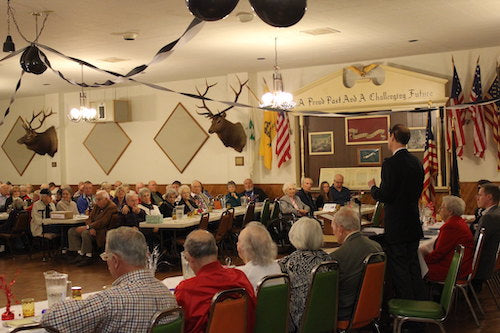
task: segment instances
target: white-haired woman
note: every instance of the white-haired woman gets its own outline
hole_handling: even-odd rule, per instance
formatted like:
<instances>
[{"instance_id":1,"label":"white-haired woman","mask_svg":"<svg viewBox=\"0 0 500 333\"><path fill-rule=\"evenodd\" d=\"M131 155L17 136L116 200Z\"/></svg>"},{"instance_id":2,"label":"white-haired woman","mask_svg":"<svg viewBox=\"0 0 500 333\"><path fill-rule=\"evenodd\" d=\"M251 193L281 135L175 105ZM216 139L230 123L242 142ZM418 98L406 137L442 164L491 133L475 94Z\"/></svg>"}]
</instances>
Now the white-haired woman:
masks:
<instances>
[{"instance_id":1,"label":"white-haired woman","mask_svg":"<svg viewBox=\"0 0 500 333\"><path fill-rule=\"evenodd\" d=\"M266 228L260 222L249 222L239 235L237 245L238 254L245 264L244 266L239 268L246 274L248 279L256 291L259 281L264 277L268 275L278 274L282 273L280 267L275 260L277 255L277 247Z\"/></svg>"},{"instance_id":2,"label":"white-haired woman","mask_svg":"<svg viewBox=\"0 0 500 333\"><path fill-rule=\"evenodd\" d=\"M153 204L151 198L151 192L148 188L144 187L140 189L139 194L140 201L141 203L137 206L141 209L145 211L146 215L162 215L157 205Z\"/></svg>"},{"instance_id":3,"label":"white-haired woman","mask_svg":"<svg viewBox=\"0 0 500 333\"><path fill-rule=\"evenodd\" d=\"M282 188L283 190L284 196L281 197L279 201L281 213L287 215L293 214L297 216L304 216L308 214L310 210L309 206L303 203L300 199L296 194L297 190L295 184L291 183L285 183Z\"/></svg>"},{"instance_id":4,"label":"white-haired woman","mask_svg":"<svg viewBox=\"0 0 500 333\"><path fill-rule=\"evenodd\" d=\"M282 272L289 275L291 284L291 294L290 315L292 319L292 324L289 331L295 331L299 326L300 321L305 308L305 304L309 287L311 282L311 270L321 262L328 260L328 254L321 249L323 242L323 233L320 224L314 219L307 217L302 217L293 224L289 232L289 238L296 251L278 261L281 268Z\"/></svg>"},{"instance_id":5,"label":"white-haired woman","mask_svg":"<svg viewBox=\"0 0 500 333\"><path fill-rule=\"evenodd\" d=\"M190 187L186 185L183 185L179 187L179 193L181 197L180 201L179 201L178 205L184 205L184 214L194 211L198 209L198 206L194 200L191 196L191 191Z\"/></svg>"},{"instance_id":6,"label":"white-haired woman","mask_svg":"<svg viewBox=\"0 0 500 333\"><path fill-rule=\"evenodd\" d=\"M173 213L175 210L175 203L178 196L178 192L172 187L167 187L166 193L163 197L164 201L162 203L159 207L161 213L162 213L163 217L172 217Z\"/></svg>"}]
</instances>

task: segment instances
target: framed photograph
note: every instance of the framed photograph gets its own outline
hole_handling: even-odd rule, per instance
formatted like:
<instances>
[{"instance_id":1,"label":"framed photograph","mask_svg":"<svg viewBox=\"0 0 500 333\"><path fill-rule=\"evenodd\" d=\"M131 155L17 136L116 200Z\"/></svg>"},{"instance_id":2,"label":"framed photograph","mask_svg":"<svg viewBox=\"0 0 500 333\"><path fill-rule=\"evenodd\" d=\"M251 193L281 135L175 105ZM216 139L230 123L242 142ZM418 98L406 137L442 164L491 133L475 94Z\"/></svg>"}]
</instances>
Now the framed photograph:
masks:
<instances>
[{"instance_id":1,"label":"framed photograph","mask_svg":"<svg viewBox=\"0 0 500 333\"><path fill-rule=\"evenodd\" d=\"M236 156L235 159L235 166L244 166L244 156Z\"/></svg>"},{"instance_id":2,"label":"framed photograph","mask_svg":"<svg viewBox=\"0 0 500 333\"><path fill-rule=\"evenodd\" d=\"M309 132L309 155L325 155L334 154L334 141L333 132Z\"/></svg>"},{"instance_id":3,"label":"framed photograph","mask_svg":"<svg viewBox=\"0 0 500 333\"><path fill-rule=\"evenodd\" d=\"M371 147L367 147L357 148L357 155L358 165L363 166L376 166L381 165L381 147L379 146L375 146Z\"/></svg>"},{"instance_id":4,"label":"framed photograph","mask_svg":"<svg viewBox=\"0 0 500 333\"><path fill-rule=\"evenodd\" d=\"M345 119L345 129L346 145L359 145L364 144L387 143L389 135L390 119L390 115L385 115L381 116L369 116L347 117Z\"/></svg>"},{"instance_id":5,"label":"framed photograph","mask_svg":"<svg viewBox=\"0 0 500 333\"><path fill-rule=\"evenodd\" d=\"M407 145L407 147L408 151L413 152L422 152L425 150L426 138L426 127L409 127L410 132L411 134L410 139Z\"/></svg>"}]
</instances>

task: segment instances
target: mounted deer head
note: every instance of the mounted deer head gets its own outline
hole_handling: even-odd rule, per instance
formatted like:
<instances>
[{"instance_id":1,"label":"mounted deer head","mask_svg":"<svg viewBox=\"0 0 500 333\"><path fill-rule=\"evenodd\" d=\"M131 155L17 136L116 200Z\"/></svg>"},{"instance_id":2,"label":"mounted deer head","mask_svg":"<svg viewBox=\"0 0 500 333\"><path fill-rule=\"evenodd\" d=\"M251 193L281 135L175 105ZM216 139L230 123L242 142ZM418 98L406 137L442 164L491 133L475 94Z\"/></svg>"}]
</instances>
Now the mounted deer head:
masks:
<instances>
[{"instance_id":1,"label":"mounted deer head","mask_svg":"<svg viewBox=\"0 0 500 333\"><path fill-rule=\"evenodd\" d=\"M23 119L23 128L27 131L25 135L16 141L20 144L25 144L27 148L41 155L49 154L52 158L57 151L58 141L57 134L53 125L43 132L37 132L35 131L41 128L46 118L54 114L52 110L46 114L44 110L43 110L35 114L34 111L32 117L28 124L27 120ZM33 127L33 122L40 116L42 117L38 119L39 123L38 127Z\"/></svg>"},{"instance_id":2,"label":"mounted deer head","mask_svg":"<svg viewBox=\"0 0 500 333\"><path fill-rule=\"evenodd\" d=\"M198 108L207 110L207 112L196 112L200 115L203 115L213 121L209 129L209 134L216 133L225 146L234 148L236 151L241 152L245 146L247 139L245 131L241 123L239 122L235 124L225 119L227 111L233 108L235 106L230 106L219 112L213 113L207 105L205 99L202 99L203 106L197 106ZM245 85L247 84L248 80L242 83L238 77L239 89L237 90L230 86L235 95L234 102L236 103ZM217 83L209 85L206 81L206 87L203 93L196 87L199 97L206 97L207 94L210 88L214 87Z\"/></svg>"}]
</instances>

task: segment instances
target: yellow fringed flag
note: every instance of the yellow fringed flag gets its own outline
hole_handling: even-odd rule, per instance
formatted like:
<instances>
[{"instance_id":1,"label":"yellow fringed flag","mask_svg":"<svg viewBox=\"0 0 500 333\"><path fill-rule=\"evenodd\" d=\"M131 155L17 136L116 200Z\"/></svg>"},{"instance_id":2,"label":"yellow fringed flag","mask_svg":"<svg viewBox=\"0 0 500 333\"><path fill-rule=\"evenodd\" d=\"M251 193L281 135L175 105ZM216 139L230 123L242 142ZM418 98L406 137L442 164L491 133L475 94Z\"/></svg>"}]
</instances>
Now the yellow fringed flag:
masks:
<instances>
[{"instance_id":1,"label":"yellow fringed flag","mask_svg":"<svg viewBox=\"0 0 500 333\"><path fill-rule=\"evenodd\" d=\"M270 170L272 167L272 142L276 134L276 122L277 118L276 116L276 112L270 111L264 111L264 115L263 122L262 131L260 139L259 155L263 157L263 163L266 168Z\"/></svg>"}]
</instances>

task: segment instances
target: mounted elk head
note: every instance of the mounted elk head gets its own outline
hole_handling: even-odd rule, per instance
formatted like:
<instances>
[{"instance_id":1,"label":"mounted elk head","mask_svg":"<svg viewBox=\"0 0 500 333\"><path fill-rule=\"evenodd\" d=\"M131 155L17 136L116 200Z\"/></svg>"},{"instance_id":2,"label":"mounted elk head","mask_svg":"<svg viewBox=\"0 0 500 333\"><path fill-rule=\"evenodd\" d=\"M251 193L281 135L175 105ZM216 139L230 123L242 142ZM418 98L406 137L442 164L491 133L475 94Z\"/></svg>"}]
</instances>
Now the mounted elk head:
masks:
<instances>
[{"instance_id":1,"label":"mounted elk head","mask_svg":"<svg viewBox=\"0 0 500 333\"><path fill-rule=\"evenodd\" d=\"M241 152L245 146L247 141L246 133L241 123L232 123L226 119L226 112L235 106L230 106L219 112L213 113L206 104L206 100L202 99L203 106L197 106L198 108L207 110L207 112L196 112L200 115L203 115L212 120L212 123L209 129L209 134L216 133L225 146L234 148L236 151ZM231 88L235 95L234 102L236 103L242 91L243 87L247 84L248 80L242 83L238 77L239 86L239 90L234 89L231 85ZM204 93L201 93L196 87L199 97L206 97L208 90L217 84L217 83L210 85L206 81L206 87Z\"/></svg>"},{"instance_id":2,"label":"mounted elk head","mask_svg":"<svg viewBox=\"0 0 500 333\"><path fill-rule=\"evenodd\" d=\"M52 110L47 114L42 110L36 114L33 112L32 118L28 124L27 120L23 119L23 128L27 131L25 135L16 141L20 144L25 144L27 148L41 155L49 154L52 158L57 151L58 141L57 134L53 125L43 132L37 132L35 131L41 128L46 118L54 114ZM37 127L33 127L33 123L38 117L39 124Z\"/></svg>"}]
</instances>

